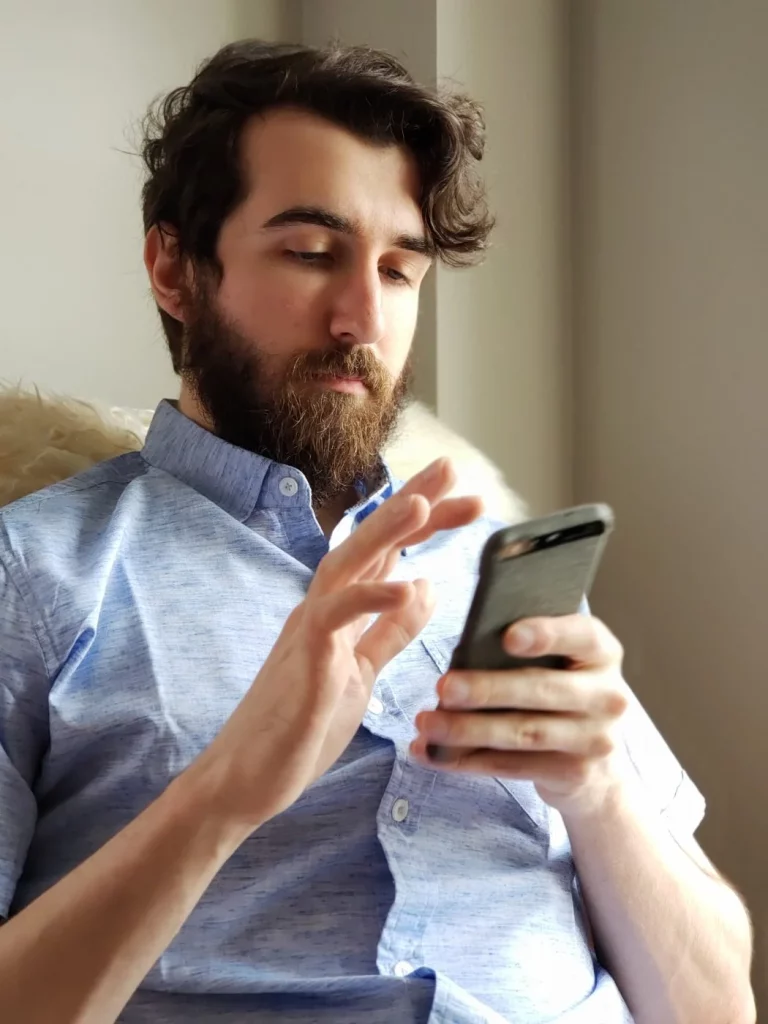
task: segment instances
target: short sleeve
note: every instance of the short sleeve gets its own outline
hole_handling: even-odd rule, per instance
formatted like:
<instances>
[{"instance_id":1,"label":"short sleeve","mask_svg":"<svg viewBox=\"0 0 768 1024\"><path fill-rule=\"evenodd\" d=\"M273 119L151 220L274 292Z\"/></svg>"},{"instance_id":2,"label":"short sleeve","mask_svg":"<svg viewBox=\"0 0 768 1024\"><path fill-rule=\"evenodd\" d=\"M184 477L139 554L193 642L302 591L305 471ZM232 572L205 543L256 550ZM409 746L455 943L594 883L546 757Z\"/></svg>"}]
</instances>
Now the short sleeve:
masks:
<instances>
[{"instance_id":1,"label":"short sleeve","mask_svg":"<svg viewBox=\"0 0 768 1024\"><path fill-rule=\"evenodd\" d=\"M37 820L37 804L32 790L49 738L48 709L48 676L28 606L17 583L13 579L7 566L0 559L0 917L7 917L17 883L22 871Z\"/></svg>"},{"instance_id":2,"label":"short sleeve","mask_svg":"<svg viewBox=\"0 0 768 1024\"><path fill-rule=\"evenodd\" d=\"M672 834L681 839L692 836L703 820L705 811L705 799L684 770L657 728L635 695L630 690L630 703L624 717L623 726L624 745L630 761L653 805L657 808ZM591 614L586 597L580 609L581 613L587 615Z\"/></svg>"},{"instance_id":3,"label":"short sleeve","mask_svg":"<svg viewBox=\"0 0 768 1024\"><path fill-rule=\"evenodd\" d=\"M693 835L703 819L705 811L705 799L685 771L637 698L632 693L629 707L624 717L624 742L631 763L653 803L658 809L673 835L681 839L687 838Z\"/></svg>"}]
</instances>

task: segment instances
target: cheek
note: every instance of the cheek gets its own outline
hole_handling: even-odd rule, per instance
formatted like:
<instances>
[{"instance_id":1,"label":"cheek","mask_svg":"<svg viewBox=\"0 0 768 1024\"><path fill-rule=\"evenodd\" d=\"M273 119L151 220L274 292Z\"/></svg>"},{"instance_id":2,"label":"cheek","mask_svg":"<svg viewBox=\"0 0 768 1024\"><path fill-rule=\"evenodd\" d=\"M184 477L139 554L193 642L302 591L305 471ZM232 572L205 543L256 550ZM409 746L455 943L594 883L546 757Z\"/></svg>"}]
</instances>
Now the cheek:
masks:
<instances>
[{"instance_id":1,"label":"cheek","mask_svg":"<svg viewBox=\"0 0 768 1024\"><path fill-rule=\"evenodd\" d=\"M393 303L386 316L386 337L380 344L380 357L391 374L396 377L400 374L410 353L417 321L418 307L418 296L408 296L407 300Z\"/></svg>"},{"instance_id":2,"label":"cheek","mask_svg":"<svg viewBox=\"0 0 768 1024\"><path fill-rule=\"evenodd\" d=\"M284 275L251 272L242 276L232 272L225 277L218 294L219 305L223 314L234 322L243 333L257 340L262 350L279 352L305 346L317 332L322 319L322 310L319 298L299 288Z\"/></svg>"}]
</instances>

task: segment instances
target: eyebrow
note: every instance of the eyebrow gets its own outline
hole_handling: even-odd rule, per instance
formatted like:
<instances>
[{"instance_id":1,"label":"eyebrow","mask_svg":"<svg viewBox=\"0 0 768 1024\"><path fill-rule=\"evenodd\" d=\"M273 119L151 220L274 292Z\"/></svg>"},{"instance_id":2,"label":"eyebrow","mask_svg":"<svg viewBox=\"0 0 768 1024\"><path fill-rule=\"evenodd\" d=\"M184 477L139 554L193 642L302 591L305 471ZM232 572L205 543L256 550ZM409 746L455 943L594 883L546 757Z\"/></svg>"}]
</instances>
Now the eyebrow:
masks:
<instances>
[{"instance_id":1,"label":"eyebrow","mask_svg":"<svg viewBox=\"0 0 768 1024\"><path fill-rule=\"evenodd\" d=\"M295 206L276 214L262 226L266 229L273 229L296 224L315 225L344 235L358 235L362 233L358 225L350 219L322 207L310 206ZM395 237L391 242L394 247L423 255L431 259L434 255L434 248L424 236L404 233Z\"/></svg>"}]
</instances>

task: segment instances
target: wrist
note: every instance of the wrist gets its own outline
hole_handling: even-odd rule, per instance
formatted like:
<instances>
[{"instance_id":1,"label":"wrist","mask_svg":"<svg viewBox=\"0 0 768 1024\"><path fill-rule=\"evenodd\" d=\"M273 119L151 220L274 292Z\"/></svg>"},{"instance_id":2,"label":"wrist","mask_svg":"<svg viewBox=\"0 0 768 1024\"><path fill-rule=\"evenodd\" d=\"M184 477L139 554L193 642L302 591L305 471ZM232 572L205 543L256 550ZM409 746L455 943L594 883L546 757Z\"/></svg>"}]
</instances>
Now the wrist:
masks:
<instances>
[{"instance_id":1,"label":"wrist","mask_svg":"<svg viewBox=\"0 0 768 1024\"><path fill-rule=\"evenodd\" d=\"M220 853L224 861L267 819L244 821L235 814L228 799L226 781L218 765L208 763L207 759L199 759L194 762L172 782L163 795L167 813L173 816L182 827L192 827L204 831L209 841Z\"/></svg>"},{"instance_id":2,"label":"wrist","mask_svg":"<svg viewBox=\"0 0 768 1024\"><path fill-rule=\"evenodd\" d=\"M642 797L636 774L623 761L617 758L616 762L606 768L603 777L565 800L560 810L567 827L577 823L592 827L609 824L622 820L628 812L635 812Z\"/></svg>"}]
</instances>

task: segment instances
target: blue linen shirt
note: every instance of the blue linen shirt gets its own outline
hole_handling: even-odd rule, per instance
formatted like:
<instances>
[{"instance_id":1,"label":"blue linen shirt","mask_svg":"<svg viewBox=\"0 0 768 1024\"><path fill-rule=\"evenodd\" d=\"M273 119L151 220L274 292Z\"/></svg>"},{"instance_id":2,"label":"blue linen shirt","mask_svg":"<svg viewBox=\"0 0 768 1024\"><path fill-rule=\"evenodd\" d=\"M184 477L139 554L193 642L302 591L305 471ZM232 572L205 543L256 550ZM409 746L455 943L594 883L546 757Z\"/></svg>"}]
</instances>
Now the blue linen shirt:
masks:
<instances>
[{"instance_id":1,"label":"blue linen shirt","mask_svg":"<svg viewBox=\"0 0 768 1024\"><path fill-rule=\"evenodd\" d=\"M395 577L432 579L440 599L425 631L381 673L362 725L345 753L292 807L253 834L222 868L173 942L159 958L118 1020L126 1024L263 1021L392 1024L500 1024L618 1024L631 1019L616 985L589 948L566 828L527 782L442 774L413 763L407 755L417 711L436 705L435 687L463 625L483 541L499 525L483 520L404 552ZM392 491L391 482L349 511L327 541L313 513L307 480L298 472L224 443L162 402L141 452L124 455L0 511L0 916L15 915L141 813L216 735L258 672L290 611L304 596L319 561ZM677 834L691 834L703 815L703 800L639 705L633 703L624 730L629 754L660 813Z\"/></svg>"}]
</instances>

